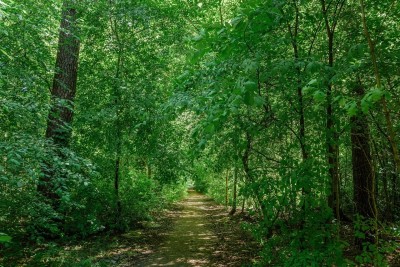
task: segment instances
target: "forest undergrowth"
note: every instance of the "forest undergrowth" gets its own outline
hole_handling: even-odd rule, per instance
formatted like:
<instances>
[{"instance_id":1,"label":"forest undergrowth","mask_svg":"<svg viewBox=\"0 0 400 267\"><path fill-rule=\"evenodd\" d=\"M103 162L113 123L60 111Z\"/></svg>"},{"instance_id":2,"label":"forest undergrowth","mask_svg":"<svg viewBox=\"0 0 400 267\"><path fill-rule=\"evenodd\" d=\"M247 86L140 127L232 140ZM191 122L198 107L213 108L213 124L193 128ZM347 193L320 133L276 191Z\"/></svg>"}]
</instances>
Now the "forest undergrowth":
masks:
<instances>
[{"instance_id":1,"label":"forest undergrowth","mask_svg":"<svg viewBox=\"0 0 400 267\"><path fill-rule=\"evenodd\" d=\"M249 247L253 266L399 266L400 242L400 33L398 25L400 2L394 0L99 0L0 0L0 266L75 264L100 266L133 259L144 251L155 249L152 241L158 233L168 233L168 210L185 197L189 188L194 188L225 207L228 216L206 215L218 248L223 248L228 239ZM213 259L237 264L239 260L222 252ZM252 236L243 243L238 238L243 232ZM142 230L146 237L125 237ZM127 251L123 259L113 255L119 251ZM233 232L229 238L220 233Z\"/></svg>"}]
</instances>

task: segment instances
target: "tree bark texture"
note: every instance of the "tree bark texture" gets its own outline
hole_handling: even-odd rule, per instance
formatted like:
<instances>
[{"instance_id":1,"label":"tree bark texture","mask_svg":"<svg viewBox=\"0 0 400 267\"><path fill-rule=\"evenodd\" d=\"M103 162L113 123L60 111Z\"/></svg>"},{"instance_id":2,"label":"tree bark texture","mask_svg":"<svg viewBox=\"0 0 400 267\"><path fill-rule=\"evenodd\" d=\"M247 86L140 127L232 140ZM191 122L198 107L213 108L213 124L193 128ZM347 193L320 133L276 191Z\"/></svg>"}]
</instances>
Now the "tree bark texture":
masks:
<instances>
[{"instance_id":1,"label":"tree bark texture","mask_svg":"<svg viewBox=\"0 0 400 267\"><path fill-rule=\"evenodd\" d=\"M72 1L64 1L60 29L55 74L53 80L53 85L51 91L51 109L48 118L46 133L46 137L52 139L56 145L63 147L67 147L69 143L72 131L71 124L73 117L73 103L75 98L77 79L78 63L80 44L77 34L77 14L76 9L71 6Z\"/></svg>"},{"instance_id":2,"label":"tree bark texture","mask_svg":"<svg viewBox=\"0 0 400 267\"><path fill-rule=\"evenodd\" d=\"M354 194L354 200L356 212L366 218L377 218L377 212L375 196L375 174L370 149L369 127L365 115L360 112L357 115L351 118L351 133L352 155L353 172ZM362 87L358 87L357 90L360 95L362 95L364 91Z\"/></svg>"},{"instance_id":3,"label":"tree bark texture","mask_svg":"<svg viewBox=\"0 0 400 267\"><path fill-rule=\"evenodd\" d=\"M236 166L234 168L234 176L233 193L232 204L232 208L229 214L232 215L234 215L236 213L237 207L237 190L238 174L238 170Z\"/></svg>"},{"instance_id":4,"label":"tree bark texture","mask_svg":"<svg viewBox=\"0 0 400 267\"><path fill-rule=\"evenodd\" d=\"M75 98L77 81L78 62L80 46L80 42L77 36L77 12L71 0L65 0L63 3L58 45L58 49L56 59L55 72L53 80L53 84L51 90L51 106L47 121L46 138L51 139L56 147L56 152L62 157L61 149L69 146L69 142L71 137L72 131L71 125L73 118L73 103ZM38 186L38 191L48 199L58 200L60 196L56 193L55 174L51 162L44 162L43 175L40 179Z\"/></svg>"},{"instance_id":5,"label":"tree bark texture","mask_svg":"<svg viewBox=\"0 0 400 267\"><path fill-rule=\"evenodd\" d=\"M225 204L226 208L228 208L229 200L229 195L228 197L229 191L229 169L226 174L225 181Z\"/></svg>"}]
</instances>

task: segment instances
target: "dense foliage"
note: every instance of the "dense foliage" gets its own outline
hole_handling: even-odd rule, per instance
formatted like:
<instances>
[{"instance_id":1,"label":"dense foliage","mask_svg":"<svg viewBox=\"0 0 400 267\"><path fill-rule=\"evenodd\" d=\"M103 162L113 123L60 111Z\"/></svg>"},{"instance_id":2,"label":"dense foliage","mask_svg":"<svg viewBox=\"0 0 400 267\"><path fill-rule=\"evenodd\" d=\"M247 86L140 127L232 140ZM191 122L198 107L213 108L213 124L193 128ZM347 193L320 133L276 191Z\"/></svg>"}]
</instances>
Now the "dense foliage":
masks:
<instances>
[{"instance_id":1,"label":"dense foliage","mask_svg":"<svg viewBox=\"0 0 400 267\"><path fill-rule=\"evenodd\" d=\"M191 185L231 208L231 216L240 210L253 219L244 226L261 245L259 266L338 266L370 264L384 267L393 262L392 255L399 251L400 192L400 136L400 33L398 27L400 2L371 0L219 0L167 0L163 1L141 0L81 1L1 0L0 8L0 252L14 245L41 243L51 240L83 238L106 231L123 232L149 221L170 204L184 197L187 186Z\"/></svg>"}]
</instances>

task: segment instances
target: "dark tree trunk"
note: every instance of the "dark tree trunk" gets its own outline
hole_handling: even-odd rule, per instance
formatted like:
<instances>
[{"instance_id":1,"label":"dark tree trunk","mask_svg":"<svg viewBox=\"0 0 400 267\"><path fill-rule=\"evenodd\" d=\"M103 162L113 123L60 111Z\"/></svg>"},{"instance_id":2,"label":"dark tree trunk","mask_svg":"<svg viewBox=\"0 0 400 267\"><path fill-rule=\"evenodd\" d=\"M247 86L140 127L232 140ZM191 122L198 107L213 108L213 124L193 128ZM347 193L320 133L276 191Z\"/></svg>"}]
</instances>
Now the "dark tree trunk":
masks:
<instances>
[{"instance_id":1,"label":"dark tree trunk","mask_svg":"<svg viewBox=\"0 0 400 267\"><path fill-rule=\"evenodd\" d=\"M299 130L298 137L300 145L303 163L307 161L308 155L306 148L305 116L304 113L304 102L302 90L302 81L301 68L296 66L297 91L298 102L299 122ZM294 6L295 10L295 22L293 28L289 22L288 25L288 30L290 34L291 38L292 45L294 58L295 63L297 64L300 58L298 39L300 23L300 11L296 1L293 1ZM307 198L310 192L310 189L302 186L301 191L304 199L301 207L305 218L305 210ZM306 223L302 220L302 226Z\"/></svg>"},{"instance_id":2,"label":"dark tree trunk","mask_svg":"<svg viewBox=\"0 0 400 267\"><path fill-rule=\"evenodd\" d=\"M63 3L57 54L56 59L55 74L53 79L53 83L51 91L51 109L48 116L46 134L46 138L51 139L56 147L56 152L62 158L61 149L69 146L72 130L71 125L73 118L73 104L76 92L78 63L80 44L77 34L77 13L72 0L65 0ZM44 174L40 180L38 187L39 192L49 199L57 200L60 197L55 193L57 185L53 183L55 172L50 162L46 162L43 171Z\"/></svg>"},{"instance_id":3,"label":"dark tree trunk","mask_svg":"<svg viewBox=\"0 0 400 267\"><path fill-rule=\"evenodd\" d=\"M391 177L392 177L392 202L391 206L393 207L391 211L395 211L397 216L400 215L400 196L398 190L397 191L398 185L397 187L398 179L396 173L393 173ZM393 217L395 214L392 215L392 216Z\"/></svg>"},{"instance_id":4,"label":"dark tree trunk","mask_svg":"<svg viewBox=\"0 0 400 267\"><path fill-rule=\"evenodd\" d=\"M228 208L229 200L229 170L227 170L225 182L225 204L226 208Z\"/></svg>"},{"instance_id":5,"label":"dark tree trunk","mask_svg":"<svg viewBox=\"0 0 400 267\"><path fill-rule=\"evenodd\" d=\"M115 168L114 185L114 189L116 200L116 224L118 225L120 222L121 218L121 214L122 210L121 203L119 195L120 176L120 155L117 155L117 157L115 161Z\"/></svg>"},{"instance_id":6,"label":"dark tree trunk","mask_svg":"<svg viewBox=\"0 0 400 267\"><path fill-rule=\"evenodd\" d=\"M400 174L400 155L398 147L397 137L396 132L393 126L390 110L388 107L385 94L381 100L383 109L383 113L385 118L388 134L388 138L391 148L392 148L393 158L395 165L395 172L398 177ZM367 40L370 52L370 55L373 66L376 83L377 88L382 88L381 77L378 65L378 59L375 45L377 40L373 40L369 31L366 18L367 16L364 4L364 0L360 0L360 4L362 17L362 22L364 34Z\"/></svg>"},{"instance_id":7,"label":"dark tree trunk","mask_svg":"<svg viewBox=\"0 0 400 267\"><path fill-rule=\"evenodd\" d=\"M339 149L337 145L338 136L335 127L334 113L332 97L332 86L330 81L334 74L333 72L334 60L334 39L335 29L337 25L338 18L345 3L345 0L337 0L336 7L332 13L333 22L330 22L328 15L330 4L327 5L325 0L321 0L322 15L325 23L326 33L328 40L328 61L329 71L327 79L327 83L326 94L327 98L326 115L327 113L326 122L326 132L327 130L326 138L327 152L328 170L331 186L331 191L328 197L328 206L332 209L334 216L338 219L340 219L340 194L339 171Z\"/></svg>"},{"instance_id":8,"label":"dark tree trunk","mask_svg":"<svg viewBox=\"0 0 400 267\"><path fill-rule=\"evenodd\" d=\"M376 214L375 191L375 176L372 163L372 159L370 151L369 136L369 128L365 118L362 114L358 114L351 119L352 126L351 131L352 155L353 172L354 194L354 201L357 213L367 218L375 218Z\"/></svg>"},{"instance_id":9,"label":"dark tree trunk","mask_svg":"<svg viewBox=\"0 0 400 267\"><path fill-rule=\"evenodd\" d=\"M123 140L122 125L122 121L121 114L123 110L122 103L122 98L120 89L121 83L121 74L123 67L124 59L123 61L124 48L122 40L120 39L119 30L119 25L116 19L110 16L109 20L112 33L115 43L117 47L117 57L116 68L113 87L114 91L114 96L115 118L116 118L114 127L115 131L115 156L114 179L114 191L116 204L115 217L115 225L118 230L122 230L121 219L122 221L122 205L120 197L121 163ZM151 175L151 171L147 174ZM111 6L114 3L110 2Z\"/></svg>"},{"instance_id":10,"label":"dark tree trunk","mask_svg":"<svg viewBox=\"0 0 400 267\"><path fill-rule=\"evenodd\" d=\"M369 145L369 130L368 125L363 115L357 115L351 119L352 125L351 133L352 151L353 176L354 190L354 201L356 208L356 212L368 218L374 218L376 215L375 190L375 179Z\"/></svg>"},{"instance_id":11,"label":"dark tree trunk","mask_svg":"<svg viewBox=\"0 0 400 267\"><path fill-rule=\"evenodd\" d=\"M236 165L234 168L234 178L233 191L232 208L229 214L232 215L234 215L236 213L237 207L237 184L238 178L237 180L238 172Z\"/></svg>"},{"instance_id":12,"label":"dark tree trunk","mask_svg":"<svg viewBox=\"0 0 400 267\"><path fill-rule=\"evenodd\" d=\"M330 85L328 85L327 94L327 119L326 123L327 133L327 151L328 171L330 179L331 191L328 197L328 205L332 210L335 218L340 219L340 194L339 171L339 161L338 157L339 151L336 143L338 138L335 130L333 110L332 103L332 90Z\"/></svg>"},{"instance_id":13,"label":"dark tree trunk","mask_svg":"<svg viewBox=\"0 0 400 267\"><path fill-rule=\"evenodd\" d=\"M149 179L151 179L152 175L152 170L151 166L149 162L149 160L147 160L146 163L146 174Z\"/></svg>"},{"instance_id":14,"label":"dark tree trunk","mask_svg":"<svg viewBox=\"0 0 400 267\"><path fill-rule=\"evenodd\" d=\"M352 155L353 175L354 197L355 208L356 213L361 215L367 219L372 219L376 220L377 216L377 211L375 195L375 176L370 149L370 144L369 127L365 115L359 111L355 116L351 118L351 133ZM362 96L364 93L362 86L357 86L355 91L358 96ZM357 244L361 244L362 240L357 240ZM366 233L367 237L372 235Z\"/></svg>"},{"instance_id":15,"label":"dark tree trunk","mask_svg":"<svg viewBox=\"0 0 400 267\"><path fill-rule=\"evenodd\" d=\"M252 138L249 132L247 130L246 133L246 142L247 140L246 148L243 154L242 158L243 170L244 168L245 177L250 183L254 183L255 182L250 170L249 163L250 154L252 149ZM255 204L259 207L259 211L262 218L264 217L264 206L262 201L260 189L258 188L252 188L252 193L255 198L256 202Z\"/></svg>"},{"instance_id":16,"label":"dark tree trunk","mask_svg":"<svg viewBox=\"0 0 400 267\"><path fill-rule=\"evenodd\" d=\"M76 92L77 76L79 52L79 40L76 35L77 34L76 15L76 9L71 7L71 1L64 1L62 17L60 29L55 75L53 80L53 84L51 92L51 110L49 114L46 132L46 137L53 139L55 144L64 147L68 147L72 131L71 124L73 117L73 104Z\"/></svg>"},{"instance_id":17,"label":"dark tree trunk","mask_svg":"<svg viewBox=\"0 0 400 267\"><path fill-rule=\"evenodd\" d=\"M114 90L115 96L115 100L114 102L116 110L115 114L116 118L115 125L116 134L115 161L114 186L115 195L116 199L116 225L120 226L122 215L122 206L120 198L120 194L119 190L120 184L120 174L121 156L122 146L121 113L121 94L119 86L120 73L122 65L122 50L119 50L118 56L117 67L115 78L115 85Z\"/></svg>"},{"instance_id":18,"label":"dark tree trunk","mask_svg":"<svg viewBox=\"0 0 400 267\"><path fill-rule=\"evenodd\" d=\"M303 162L308 158L308 154L306 149L305 140L306 139L305 132L305 123L304 106L304 102L302 90L301 68L296 66L297 90L298 101L299 115L299 139L302 156ZM299 52L300 48L297 39L298 39L300 23L299 18L300 20L300 11L296 1L293 1L295 10L295 22L293 28L289 22L288 25L288 30L291 37L294 58L296 65L301 57Z\"/></svg>"}]
</instances>

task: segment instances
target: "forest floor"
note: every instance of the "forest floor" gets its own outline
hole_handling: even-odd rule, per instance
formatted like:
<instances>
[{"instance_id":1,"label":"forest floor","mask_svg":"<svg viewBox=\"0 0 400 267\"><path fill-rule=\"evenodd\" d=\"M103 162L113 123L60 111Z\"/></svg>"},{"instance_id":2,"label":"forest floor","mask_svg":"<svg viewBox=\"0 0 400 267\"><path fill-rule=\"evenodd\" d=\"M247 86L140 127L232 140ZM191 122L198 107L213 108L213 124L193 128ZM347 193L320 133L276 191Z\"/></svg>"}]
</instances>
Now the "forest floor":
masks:
<instances>
[{"instance_id":1,"label":"forest floor","mask_svg":"<svg viewBox=\"0 0 400 267\"><path fill-rule=\"evenodd\" d=\"M171 214L173 218L174 226L171 231L163 233L163 239L158 246L155 252L151 253L144 259L137 264L137 266L241 266L245 264L250 264L256 250L254 242L251 242L251 238L240 229L239 222L233 218L229 218L224 207L216 205L213 201L205 196L190 190L189 195L187 199L178 205L178 209Z\"/></svg>"},{"instance_id":2,"label":"forest floor","mask_svg":"<svg viewBox=\"0 0 400 267\"><path fill-rule=\"evenodd\" d=\"M142 228L133 230L124 234L105 234L93 237L86 240L63 243L47 243L34 248L30 247L22 248L9 251L9 256L2 258L0 254L0 266L53 266L84 267L94 266L98 267L115 266L125 267L134 266L243 266L250 265L256 258L259 249L248 233L241 229L242 216L239 214L235 216L228 216L228 212L225 207L218 205L209 198L193 191L189 191L188 197L174 206L155 221L144 224Z\"/></svg>"}]
</instances>

